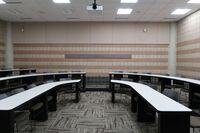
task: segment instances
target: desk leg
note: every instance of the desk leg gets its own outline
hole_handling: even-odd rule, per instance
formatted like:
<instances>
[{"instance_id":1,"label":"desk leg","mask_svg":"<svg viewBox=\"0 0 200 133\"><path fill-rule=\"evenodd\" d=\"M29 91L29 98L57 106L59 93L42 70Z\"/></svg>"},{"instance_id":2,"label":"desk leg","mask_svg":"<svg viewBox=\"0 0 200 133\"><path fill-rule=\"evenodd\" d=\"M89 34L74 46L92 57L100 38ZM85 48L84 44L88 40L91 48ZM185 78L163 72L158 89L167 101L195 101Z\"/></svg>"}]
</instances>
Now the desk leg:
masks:
<instances>
[{"instance_id":1,"label":"desk leg","mask_svg":"<svg viewBox=\"0 0 200 133\"><path fill-rule=\"evenodd\" d=\"M81 91L85 92L86 88L86 74L83 74L83 78L82 82L83 90Z\"/></svg>"},{"instance_id":2,"label":"desk leg","mask_svg":"<svg viewBox=\"0 0 200 133\"><path fill-rule=\"evenodd\" d=\"M38 114L37 118L35 119L40 121L44 121L48 120L48 99L47 101L48 96L46 93L45 95L41 97L41 102L43 102L42 112Z\"/></svg>"},{"instance_id":3,"label":"desk leg","mask_svg":"<svg viewBox=\"0 0 200 133\"><path fill-rule=\"evenodd\" d=\"M197 96L195 99L194 93L200 93L199 85L195 84L190 84L189 87L189 108L191 108L196 109L194 108L198 109L200 106L198 100L194 100L197 99Z\"/></svg>"},{"instance_id":4,"label":"desk leg","mask_svg":"<svg viewBox=\"0 0 200 133\"><path fill-rule=\"evenodd\" d=\"M48 102L48 110L51 111L56 111L57 109L57 94L56 89L52 91L50 95L51 97L52 95L52 102L51 100L49 104Z\"/></svg>"},{"instance_id":5,"label":"desk leg","mask_svg":"<svg viewBox=\"0 0 200 133\"><path fill-rule=\"evenodd\" d=\"M147 104L147 103L142 97L138 96L137 111L137 121L140 122L155 122L155 116L156 118L155 112L151 106Z\"/></svg>"},{"instance_id":6,"label":"desk leg","mask_svg":"<svg viewBox=\"0 0 200 133\"><path fill-rule=\"evenodd\" d=\"M111 89L111 84L112 74L109 74L109 91L113 91Z\"/></svg>"},{"instance_id":7,"label":"desk leg","mask_svg":"<svg viewBox=\"0 0 200 133\"><path fill-rule=\"evenodd\" d=\"M158 117L158 133L190 133L190 114L187 112L176 112L178 113L170 112L163 112L165 113L159 112Z\"/></svg>"},{"instance_id":8,"label":"desk leg","mask_svg":"<svg viewBox=\"0 0 200 133\"><path fill-rule=\"evenodd\" d=\"M75 100L77 104L80 100L80 90L79 83L76 83L76 100Z\"/></svg>"},{"instance_id":9,"label":"desk leg","mask_svg":"<svg viewBox=\"0 0 200 133\"><path fill-rule=\"evenodd\" d=\"M111 91L112 95L111 93L111 99L112 103L115 103L115 92L114 83L112 83L110 82Z\"/></svg>"},{"instance_id":10,"label":"desk leg","mask_svg":"<svg viewBox=\"0 0 200 133\"><path fill-rule=\"evenodd\" d=\"M0 111L0 132L3 133L14 133L14 115L13 111Z\"/></svg>"},{"instance_id":11,"label":"desk leg","mask_svg":"<svg viewBox=\"0 0 200 133\"><path fill-rule=\"evenodd\" d=\"M130 92L132 93L131 96L131 108L132 112L136 112L137 108L137 103L135 99L136 97L136 95L134 91Z\"/></svg>"},{"instance_id":12,"label":"desk leg","mask_svg":"<svg viewBox=\"0 0 200 133\"><path fill-rule=\"evenodd\" d=\"M171 79L161 79L161 92L163 92L163 90L164 90L166 85L171 85Z\"/></svg>"}]
</instances>

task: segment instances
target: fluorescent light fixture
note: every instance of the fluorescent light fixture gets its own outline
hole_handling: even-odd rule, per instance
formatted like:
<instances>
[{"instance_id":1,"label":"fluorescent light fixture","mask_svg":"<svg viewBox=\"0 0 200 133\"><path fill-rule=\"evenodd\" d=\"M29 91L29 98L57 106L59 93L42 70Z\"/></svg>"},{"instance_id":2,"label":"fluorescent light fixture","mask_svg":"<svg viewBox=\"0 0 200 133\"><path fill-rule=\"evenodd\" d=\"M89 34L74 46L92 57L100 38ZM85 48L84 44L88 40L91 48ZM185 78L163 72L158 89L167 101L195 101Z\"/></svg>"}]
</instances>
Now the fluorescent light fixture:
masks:
<instances>
[{"instance_id":1,"label":"fluorescent light fixture","mask_svg":"<svg viewBox=\"0 0 200 133\"><path fill-rule=\"evenodd\" d=\"M119 8L117 12L117 14L121 15L120 14L122 15L131 14L131 13L133 9L127 8Z\"/></svg>"},{"instance_id":2,"label":"fluorescent light fixture","mask_svg":"<svg viewBox=\"0 0 200 133\"><path fill-rule=\"evenodd\" d=\"M171 14L172 15L181 15L185 14L191 10L192 9L178 9L174 10Z\"/></svg>"},{"instance_id":3,"label":"fluorescent light fixture","mask_svg":"<svg viewBox=\"0 0 200 133\"><path fill-rule=\"evenodd\" d=\"M200 3L200 0L190 0L186 3Z\"/></svg>"},{"instance_id":4,"label":"fluorescent light fixture","mask_svg":"<svg viewBox=\"0 0 200 133\"><path fill-rule=\"evenodd\" d=\"M53 0L54 3L70 3L70 0Z\"/></svg>"},{"instance_id":5,"label":"fluorescent light fixture","mask_svg":"<svg viewBox=\"0 0 200 133\"><path fill-rule=\"evenodd\" d=\"M137 3L139 1L137 0L121 0L121 3Z\"/></svg>"},{"instance_id":6,"label":"fluorescent light fixture","mask_svg":"<svg viewBox=\"0 0 200 133\"><path fill-rule=\"evenodd\" d=\"M0 0L0 4L6 4L6 2L2 0Z\"/></svg>"}]
</instances>

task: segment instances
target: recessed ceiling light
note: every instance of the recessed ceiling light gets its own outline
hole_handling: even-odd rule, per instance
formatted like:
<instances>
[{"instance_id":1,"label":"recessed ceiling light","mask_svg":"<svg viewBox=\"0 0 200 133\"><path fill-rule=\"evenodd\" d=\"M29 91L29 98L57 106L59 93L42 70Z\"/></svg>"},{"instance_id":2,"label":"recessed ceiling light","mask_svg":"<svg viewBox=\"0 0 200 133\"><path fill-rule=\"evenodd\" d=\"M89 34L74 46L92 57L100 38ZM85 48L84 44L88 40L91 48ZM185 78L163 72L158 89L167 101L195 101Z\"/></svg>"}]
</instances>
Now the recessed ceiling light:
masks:
<instances>
[{"instance_id":1,"label":"recessed ceiling light","mask_svg":"<svg viewBox=\"0 0 200 133\"><path fill-rule=\"evenodd\" d=\"M186 3L200 3L200 0L190 0Z\"/></svg>"},{"instance_id":2,"label":"recessed ceiling light","mask_svg":"<svg viewBox=\"0 0 200 133\"><path fill-rule=\"evenodd\" d=\"M2 0L0 0L0 4L6 4L6 2Z\"/></svg>"},{"instance_id":3,"label":"recessed ceiling light","mask_svg":"<svg viewBox=\"0 0 200 133\"><path fill-rule=\"evenodd\" d=\"M53 0L54 3L70 3L70 0Z\"/></svg>"},{"instance_id":4,"label":"recessed ceiling light","mask_svg":"<svg viewBox=\"0 0 200 133\"><path fill-rule=\"evenodd\" d=\"M137 3L139 1L137 0L121 0L121 3Z\"/></svg>"},{"instance_id":5,"label":"recessed ceiling light","mask_svg":"<svg viewBox=\"0 0 200 133\"><path fill-rule=\"evenodd\" d=\"M131 14L131 13L133 9L127 8L119 8L117 12L117 14L121 15L120 14L122 15Z\"/></svg>"},{"instance_id":6,"label":"recessed ceiling light","mask_svg":"<svg viewBox=\"0 0 200 133\"><path fill-rule=\"evenodd\" d=\"M172 15L181 15L185 14L191 10L192 9L177 9L170 14Z\"/></svg>"}]
</instances>

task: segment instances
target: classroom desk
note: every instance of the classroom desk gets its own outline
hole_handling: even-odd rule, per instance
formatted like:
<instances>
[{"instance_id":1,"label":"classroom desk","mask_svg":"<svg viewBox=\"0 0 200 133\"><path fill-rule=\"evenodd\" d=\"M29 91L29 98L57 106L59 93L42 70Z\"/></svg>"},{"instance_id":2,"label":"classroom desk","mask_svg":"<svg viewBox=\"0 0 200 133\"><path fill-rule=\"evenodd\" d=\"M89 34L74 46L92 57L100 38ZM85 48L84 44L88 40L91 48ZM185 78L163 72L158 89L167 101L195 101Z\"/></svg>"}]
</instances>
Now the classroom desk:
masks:
<instances>
[{"instance_id":1,"label":"classroom desk","mask_svg":"<svg viewBox=\"0 0 200 133\"><path fill-rule=\"evenodd\" d=\"M122 72L109 72L109 81L114 78L112 77L115 75L125 75L130 76L133 80L134 82L138 82L141 78L146 77L144 78L149 78L149 80L152 76L154 78L158 78L158 79L161 84L161 92L163 91L166 85L171 85L171 83L183 84L186 83L188 84L189 92L189 108L194 108L192 109L199 108L198 105L196 105L193 101L194 93L200 93L200 80L191 79L187 78L177 77L172 76L168 76L153 74L138 73Z\"/></svg>"},{"instance_id":2,"label":"classroom desk","mask_svg":"<svg viewBox=\"0 0 200 133\"><path fill-rule=\"evenodd\" d=\"M153 122L155 119L155 112L151 119L145 119L149 117L150 116L145 116L146 112L154 110L156 112L158 112L158 133L179 133L177 132L184 133L189 133L190 131L190 114L192 110L173 100L164 95L148 86L143 84L133 82L118 80L111 80L112 100L113 104L115 101L115 91L114 84L119 84L126 85L132 88L132 95L131 100L132 108L135 108L134 97L134 93L136 93L138 98L137 105L137 121L140 122Z\"/></svg>"},{"instance_id":3,"label":"classroom desk","mask_svg":"<svg viewBox=\"0 0 200 133\"><path fill-rule=\"evenodd\" d=\"M15 75L21 75L33 73L36 73L36 69L32 68L29 68L25 69L12 69L4 70L0 70L0 77L3 77Z\"/></svg>"},{"instance_id":4,"label":"classroom desk","mask_svg":"<svg viewBox=\"0 0 200 133\"><path fill-rule=\"evenodd\" d=\"M64 85L71 84L76 84L76 102L78 102L80 98L79 97L79 89L80 89L78 84L79 84L81 80L69 80L67 81L61 81L43 84L22 92L6 98L1 100L0 101L0 132L5 133L14 133L14 111L18 109L22 106L27 104L31 102L35 99L39 97L42 97L42 101L44 104L44 109L43 120L47 120L48 119L48 115L47 96L50 94L48 93L54 91L54 97L53 97L55 109L56 107L56 95L57 87Z\"/></svg>"},{"instance_id":5,"label":"classroom desk","mask_svg":"<svg viewBox=\"0 0 200 133\"><path fill-rule=\"evenodd\" d=\"M60 76L76 75L80 75L80 78L77 79L81 79L82 86L81 91L85 91L86 81L86 72L63 72L61 73L46 73L34 74L22 75L14 76L4 77L0 78L0 85L2 86L7 86L11 83L8 81L13 81L14 83L14 80L18 80L19 84L30 84L36 82L41 82L47 80L53 80L55 81L60 79L56 78ZM0 90L1 91L3 91L2 87ZM41 81L38 81L39 80Z\"/></svg>"}]
</instances>

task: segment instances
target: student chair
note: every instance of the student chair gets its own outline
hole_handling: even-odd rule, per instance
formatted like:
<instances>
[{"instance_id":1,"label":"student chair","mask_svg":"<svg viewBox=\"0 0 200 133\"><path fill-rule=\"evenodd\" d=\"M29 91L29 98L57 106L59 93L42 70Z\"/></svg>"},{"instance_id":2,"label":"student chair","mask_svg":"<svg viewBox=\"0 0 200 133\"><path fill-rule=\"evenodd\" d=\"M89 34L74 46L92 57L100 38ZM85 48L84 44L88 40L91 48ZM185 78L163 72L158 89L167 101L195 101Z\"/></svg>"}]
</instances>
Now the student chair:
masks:
<instances>
[{"instance_id":1,"label":"student chair","mask_svg":"<svg viewBox=\"0 0 200 133\"><path fill-rule=\"evenodd\" d=\"M177 91L170 89L164 89L163 92L164 95L178 102L179 100L179 96Z\"/></svg>"},{"instance_id":2,"label":"student chair","mask_svg":"<svg viewBox=\"0 0 200 133\"><path fill-rule=\"evenodd\" d=\"M200 116L190 116L190 126L193 130L192 129L192 133L195 133L195 129L198 128L200 128Z\"/></svg>"}]
</instances>

